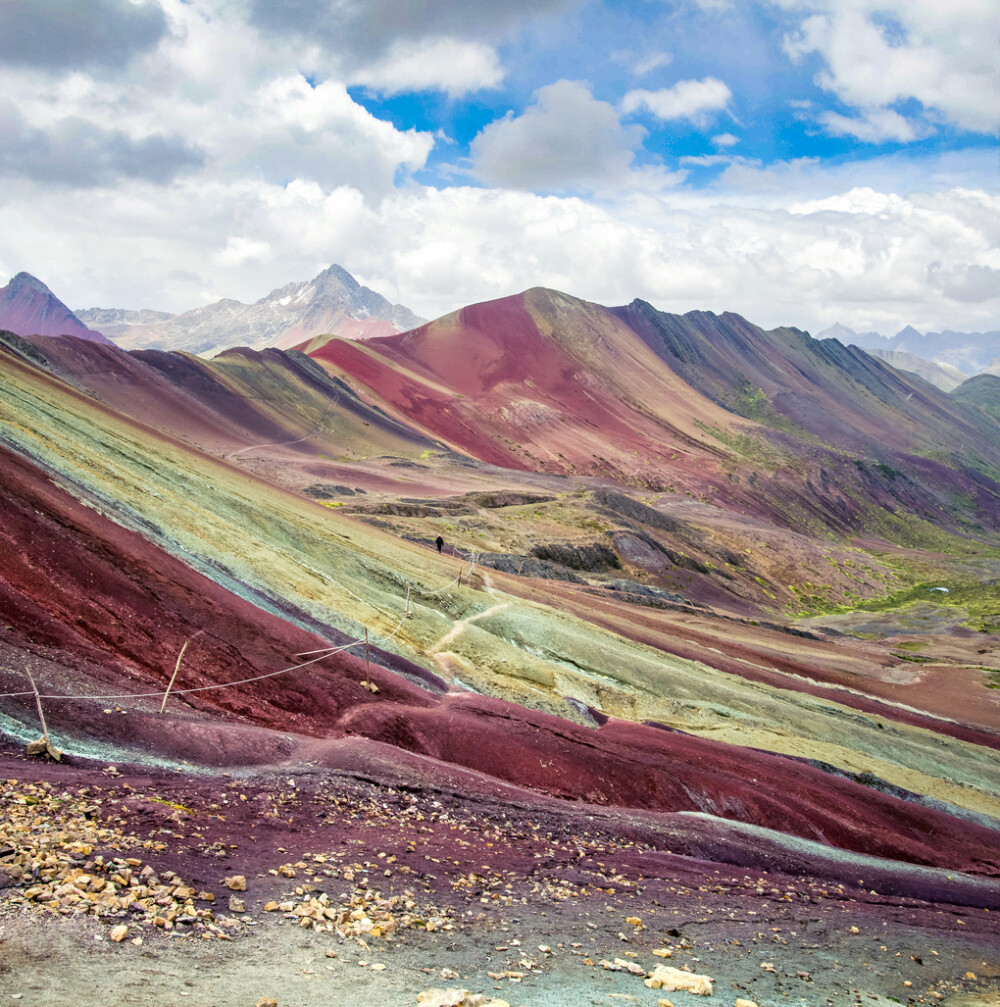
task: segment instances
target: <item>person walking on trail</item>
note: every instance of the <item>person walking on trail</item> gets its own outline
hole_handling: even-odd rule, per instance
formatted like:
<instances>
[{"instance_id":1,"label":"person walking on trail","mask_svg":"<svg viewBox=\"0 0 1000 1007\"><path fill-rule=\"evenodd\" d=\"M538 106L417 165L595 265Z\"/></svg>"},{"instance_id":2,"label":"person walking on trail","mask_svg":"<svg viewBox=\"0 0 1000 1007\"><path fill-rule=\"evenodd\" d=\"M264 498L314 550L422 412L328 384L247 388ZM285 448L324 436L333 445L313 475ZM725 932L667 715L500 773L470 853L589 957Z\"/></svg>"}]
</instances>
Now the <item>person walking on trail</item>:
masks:
<instances>
[{"instance_id":1,"label":"person walking on trail","mask_svg":"<svg viewBox=\"0 0 1000 1007\"><path fill-rule=\"evenodd\" d=\"M440 553L442 552L444 541L443 537L439 535L436 540L437 551Z\"/></svg>"}]
</instances>

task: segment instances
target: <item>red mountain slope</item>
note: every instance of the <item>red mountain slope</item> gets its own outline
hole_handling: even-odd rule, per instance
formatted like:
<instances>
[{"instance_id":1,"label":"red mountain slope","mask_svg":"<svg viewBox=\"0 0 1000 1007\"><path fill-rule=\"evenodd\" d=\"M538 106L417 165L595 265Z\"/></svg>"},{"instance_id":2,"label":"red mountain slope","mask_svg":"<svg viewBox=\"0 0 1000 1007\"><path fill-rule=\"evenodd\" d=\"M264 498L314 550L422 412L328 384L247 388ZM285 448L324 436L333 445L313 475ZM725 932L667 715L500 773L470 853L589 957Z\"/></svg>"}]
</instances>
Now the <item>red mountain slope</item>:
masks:
<instances>
[{"instance_id":1,"label":"red mountain slope","mask_svg":"<svg viewBox=\"0 0 1000 1007\"><path fill-rule=\"evenodd\" d=\"M709 467L720 454L703 442L700 424L726 428L733 417L683 381L606 308L548 290L534 289L518 295L471 306L407 333L367 341L363 346L335 338L307 349L313 359L363 385L380 404L460 449L489 462L523 469L612 475L651 482L682 476L685 469Z\"/></svg>"}]
</instances>

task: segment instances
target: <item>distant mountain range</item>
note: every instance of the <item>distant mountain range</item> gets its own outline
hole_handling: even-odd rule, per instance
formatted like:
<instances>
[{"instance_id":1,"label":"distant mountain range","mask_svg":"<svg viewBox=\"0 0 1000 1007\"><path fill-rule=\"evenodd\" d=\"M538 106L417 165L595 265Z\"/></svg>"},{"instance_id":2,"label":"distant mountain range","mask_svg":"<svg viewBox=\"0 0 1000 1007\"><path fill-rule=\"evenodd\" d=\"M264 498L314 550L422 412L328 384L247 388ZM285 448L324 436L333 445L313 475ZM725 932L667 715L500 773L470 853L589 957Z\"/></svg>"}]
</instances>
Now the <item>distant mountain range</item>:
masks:
<instances>
[{"instance_id":1,"label":"distant mountain range","mask_svg":"<svg viewBox=\"0 0 1000 1007\"><path fill-rule=\"evenodd\" d=\"M125 349L164 349L209 354L234 346L289 348L321 333L336 333L352 339L391 334L417 326L424 321L404 306L390 303L385 297L362 285L341 266L334 264L311 280L286 284L251 305L229 298L176 315L148 310L134 311L90 307L77 313L82 320L97 328Z\"/></svg>"},{"instance_id":2,"label":"distant mountain range","mask_svg":"<svg viewBox=\"0 0 1000 1007\"><path fill-rule=\"evenodd\" d=\"M889 364L896 369L914 373L944 391L949 392L971 378L956 367L947 363L939 363L925 359L912 353L886 349L865 348L865 352Z\"/></svg>"},{"instance_id":3,"label":"distant mountain range","mask_svg":"<svg viewBox=\"0 0 1000 1007\"><path fill-rule=\"evenodd\" d=\"M853 344L867 350L910 354L923 360L954 369L966 376L992 370L1000 360L1000 330L970 333L951 331L921 333L909 325L888 339L876 332L858 333L838 323L819 334L818 338L834 338L846 345Z\"/></svg>"},{"instance_id":4,"label":"distant mountain range","mask_svg":"<svg viewBox=\"0 0 1000 1007\"><path fill-rule=\"evenodd\" d=\"M102 333L91 329L50 291L46 285L26 272L20 272L11 279L7 286L0 288L0 329L14 332L21 335L42 335L47 336L70 335L96 342L108 342Z\"/></svg>"},{"instance_id":5,"label":"distant mountain range","mask_svg":"<svg viewBox=\"0 0 1000 1007\"><path fill-rule=\"evenodd\" d=\"M72 335L100 342L110 339L125 349L154 349L177 350L210 355L233 346L290 348L317 335L333 333L355 339L394 334L419 325L424 321L403 305L394 304L359 282L336 263L311 280L286 284L251 305L228 298L178 315L147 309L90 308L74 313L39 280L24 271L16 275L5 288L0 288L0 328L21 335Z\"/></svg>"}]
</instances>

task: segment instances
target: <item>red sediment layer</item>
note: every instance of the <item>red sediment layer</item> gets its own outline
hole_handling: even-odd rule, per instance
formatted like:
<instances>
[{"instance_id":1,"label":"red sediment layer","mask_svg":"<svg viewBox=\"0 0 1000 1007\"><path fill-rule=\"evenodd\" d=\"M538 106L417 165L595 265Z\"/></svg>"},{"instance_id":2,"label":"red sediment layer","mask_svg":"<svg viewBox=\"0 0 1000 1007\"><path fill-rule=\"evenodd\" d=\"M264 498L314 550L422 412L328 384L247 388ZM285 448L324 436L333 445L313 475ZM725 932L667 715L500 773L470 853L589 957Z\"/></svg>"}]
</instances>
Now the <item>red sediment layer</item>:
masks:
<instances>
[{"instance_id":1,"label":"red sediment layer","mask_svg":"<svg viewBox=\"0 0 1000 1007\"><path fill-rule=\"evenodd\" d=\"M895 798L787 759L638 724L613 720L594 732L561 719L484 697L449 696L440 708L410 710L369 705L352 711L342 723L354 732L569 800L663 811L698 811L767 827L845 849L911 862L1000 876L1000 833Z\"/></svg>"},{"instance_id":2,"label":"red sediment layer","mask_svg":"<svg viewBox=\"0 0 1000 1007\"><path fill-rule=\"evenodd\" d=\"M711 666L751 681L820 697L860 711L1000 751L1000 734L949 718L963 716L965 700L961 698L962 708L953 709L948 697L936 693L930 697L921 689L856 676L824 666L822 652L813 662L804 657L782 656L773 643L779 633L756 627L731 633L706 630L707 623L694 627L685 622L667 621L626 603L581 592L579 588L554 581L532 582L493 571L490 576L503 590L515 595L565 609L613 632L659 650L693 661L705 661L705 646L712 647ZM766 650L764 657L754 644L756 640L762 640ZM923 705L931 698L935 705Z\"/></svg>"},{"instance_id":3,"label":"red sediment layer","mask_svg":"<svg viewBox=\"0 0 1000 1007\"><path fill-rule=\"evenodd\" d=\"M347 341L332 340L310 356L330 363L351 375L372 390L391 407L420 429L426 430L454 445L468 451L484 462L520 469L527 467L507 450L482 433L476 423L471 423L462 415L458 399L399 369L391 362Z\"/></svg>"}]
</instances>

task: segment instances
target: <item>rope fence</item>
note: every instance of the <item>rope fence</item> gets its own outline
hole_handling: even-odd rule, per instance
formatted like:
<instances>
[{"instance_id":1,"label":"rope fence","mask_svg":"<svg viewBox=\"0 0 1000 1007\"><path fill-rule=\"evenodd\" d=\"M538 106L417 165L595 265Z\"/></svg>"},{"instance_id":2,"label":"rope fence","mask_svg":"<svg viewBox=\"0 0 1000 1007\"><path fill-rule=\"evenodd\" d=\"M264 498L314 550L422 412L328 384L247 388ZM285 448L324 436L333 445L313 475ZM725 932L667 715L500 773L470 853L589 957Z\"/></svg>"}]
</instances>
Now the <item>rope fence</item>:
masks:
<instances>
[{"instance_id":1,"label":"rope fence","mask_svg":"<svg viewBox=\"0 0 1000 1007\"><path fill-rule=\"evenodd\" d=\"M185 652L190 642L204 631L200 631L184 643L178 656L174 670L166 689L153 692L105 695L82 695L40 694L29 673L32 689L21 691L0 693L0 699L34 696L46 736L44 716L41 710L41 700L61 701L77 700L99 702L161 698L162 702L160 712L164 711L168 697L232 688L284 675L310 666L367 642L367 629L365 636L337 646L298 654L297 657L306 657L316 654L311 659L288 667L235 681L177 689L173 688ZM375 640L381 644L389 643L399 632L410 614L411 585L408 584L404 612L390 634ZM421 592L421 597L430 597L442 593L461 581L464 575L461 569L459 574L444 586L433 591ZM467 576L471 576L476 564L477 552L467 553L456 548L455 552L471 562ZM372 604L348 591L351 595L364 604ZM388 615L384 610L372 605L379 612Z\"/></svg>"}]
</instances>

